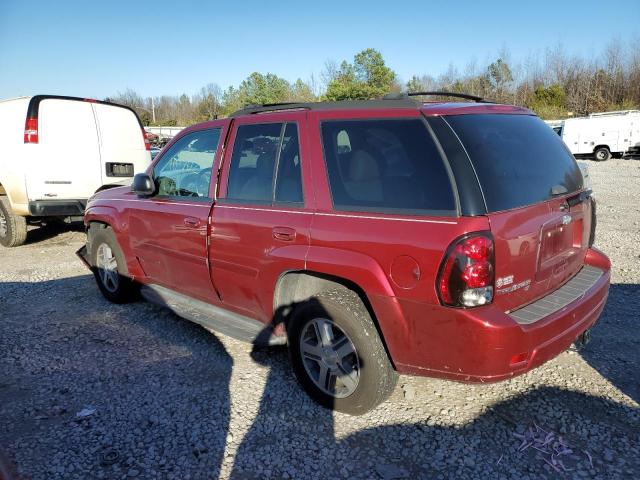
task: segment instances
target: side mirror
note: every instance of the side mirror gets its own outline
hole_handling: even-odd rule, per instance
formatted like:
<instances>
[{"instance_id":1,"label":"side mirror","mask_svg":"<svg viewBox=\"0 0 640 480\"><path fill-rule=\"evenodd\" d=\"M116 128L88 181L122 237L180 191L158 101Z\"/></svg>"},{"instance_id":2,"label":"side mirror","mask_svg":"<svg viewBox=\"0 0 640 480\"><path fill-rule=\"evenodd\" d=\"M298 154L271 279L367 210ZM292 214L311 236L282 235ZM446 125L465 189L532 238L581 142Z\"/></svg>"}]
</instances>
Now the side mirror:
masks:
<instances>
[{"instance_id":1,"label":"side mirror","mask_svg":"<svg viewBox=\"0 0 640 480\"><path fill-rule=\"evenodd\" d=\"M143 197L147 197L152 196L155 192L155 185L153 180L151 176L145 173L139 173L134 176L132 187L132 191L137 195Z\"/></svg>"}]
</instances>

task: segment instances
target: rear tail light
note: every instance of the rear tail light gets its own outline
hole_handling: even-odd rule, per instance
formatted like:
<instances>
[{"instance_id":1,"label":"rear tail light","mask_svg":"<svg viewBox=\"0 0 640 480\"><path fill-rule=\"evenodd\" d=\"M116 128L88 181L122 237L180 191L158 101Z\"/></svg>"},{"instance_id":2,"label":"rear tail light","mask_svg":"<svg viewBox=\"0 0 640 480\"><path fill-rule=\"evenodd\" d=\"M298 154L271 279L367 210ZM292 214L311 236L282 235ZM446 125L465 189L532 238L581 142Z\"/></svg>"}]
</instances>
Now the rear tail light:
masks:
<instances>
[{"instance_id":1,"label":"rear tail light","mask_svg":"<svg viewBox=\"0 0 640 480\"><path fill-rule=\"evenodd\" d=\"M26 144L30 143L37 144L39 140L38 135L38 118L27 118L25 125L24 136L24 143Z\"/></svg>"},{"instance_id":2,"label":"rear tail light","mask_svg":"<svg viewBox=\"0 0 640 480\"><path fill-rule=\"evenodd\" d=\"M147 135L148 135L144 128L142 129L142 133L145 145L145 148L148 152L150 149L150 143Z\"/></svg>"},{"instance_id":3,"label":"rear tail light","mask_svg":"<svg viewBox=\"0 0 640 480\"><path fill-rule=\"evenodd\" d=\"M437 283L437 288L440 300L443 305L458 307L474 307L492 303L494 290L494 243L490 233L474 233L455 240L449 248L440 268Z\"/></svg>"}]
</instances>

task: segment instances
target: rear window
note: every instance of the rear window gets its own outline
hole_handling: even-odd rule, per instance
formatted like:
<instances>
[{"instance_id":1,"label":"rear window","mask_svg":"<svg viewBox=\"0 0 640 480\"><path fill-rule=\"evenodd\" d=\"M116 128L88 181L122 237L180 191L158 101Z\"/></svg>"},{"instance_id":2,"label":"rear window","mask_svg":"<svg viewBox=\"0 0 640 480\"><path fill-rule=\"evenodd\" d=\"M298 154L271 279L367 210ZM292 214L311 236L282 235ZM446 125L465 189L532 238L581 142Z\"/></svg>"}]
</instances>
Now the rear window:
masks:
<instances>
[{"instance_id":1,"label":"rear window","mask_svg":"<svg viewBox=\"0 0 640 480\"><path fill-rule=\"evenodd\" d=\"M489 212L502 211L525 206L547 200L556 195L581 190L583 181L581 173L575 160L556 133L537 117L528 115L485 114L487 115L469 115L447 116L446 120L458 135L470 158L478 177Z\"/></svg>"},{"instance_id":2,"label":"rear window","mask_svg":"<svg viewBox=\"0 0 640 480\"><path fill-rule=\"evenodd\" d=\"M441 157L422 119L391 119L387 120L366 120L326 121L321 124L324 152L334 208L338 210L367 211L414 214L451 215L456 214L456 204L448 173Z\"/></svg>"}]
</instances>

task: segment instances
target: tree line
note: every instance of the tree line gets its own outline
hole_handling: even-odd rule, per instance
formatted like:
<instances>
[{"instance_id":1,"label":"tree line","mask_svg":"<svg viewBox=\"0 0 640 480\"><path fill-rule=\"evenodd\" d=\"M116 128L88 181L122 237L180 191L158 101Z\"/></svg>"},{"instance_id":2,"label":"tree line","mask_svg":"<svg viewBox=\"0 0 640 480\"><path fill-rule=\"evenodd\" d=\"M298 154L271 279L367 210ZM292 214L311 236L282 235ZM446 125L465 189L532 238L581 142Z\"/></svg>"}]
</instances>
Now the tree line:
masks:
<instances>
[{"instance_id":1,"label":"tree line","mask_svg":"<svg viewBox=\"0 0 640 480\"><path fill-rule=\"evenodd\" d=\"M471 94L498 102L528 107L545 119L559 119L604 111L640 108L640 38L627 44L614 40L597 56L589 59L567 53L561 45L513 62L508 51L504 48L494 60L482 65L476 60L469 61L462 70L451 64L446 72L436 77L425 73L413 75L405 82L387 65L381 53L371 47L356 54L351 62L326 62L319 78L290 82L272 73L253 72L237 86L231 86L224 90L214 82L208 84L192 95L145 97L130 89L106 99L133 107L137 111L145 125L187 125L226 116L246 106L269 103L347 100L379 98L387 93L398 92L442 91Z\"/></svg>"}]
</instances>

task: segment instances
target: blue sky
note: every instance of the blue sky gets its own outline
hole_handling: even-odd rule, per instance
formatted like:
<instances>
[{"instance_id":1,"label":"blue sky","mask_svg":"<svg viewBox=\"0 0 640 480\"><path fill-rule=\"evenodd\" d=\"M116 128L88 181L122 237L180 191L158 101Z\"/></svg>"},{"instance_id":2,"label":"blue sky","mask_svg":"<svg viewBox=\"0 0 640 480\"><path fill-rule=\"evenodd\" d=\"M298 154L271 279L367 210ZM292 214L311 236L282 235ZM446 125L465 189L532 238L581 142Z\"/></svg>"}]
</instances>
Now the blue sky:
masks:
<instances>
[{"instance_id":1,"label":"blue sky","mask_svg":"<svg viewBox=\"0 0 640 480\"><path fill-rule=\"evenodd\" d=\"M539 0L535 2L501 1L446 1L360 2L325 0L321 2L287 1L134 1L78 1L0 0L0 98L46 93L103 98L130 87L144 96L168 94L194 93L207 83L214 82L224 88L238 84L253 71L274 73L291 81L319 74L327 60L352 60L354 54L370 46L381 51L388 65L405 81L413 74L440 75L452 63L461 69L474 57L480 65L496 58L501 48L506 47L515 61L561 43L567 52L590 58L597 55L612 38L624 43L640 38L640 0Z\"/></svg>"}]
</instances>

